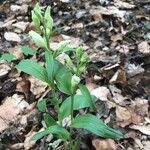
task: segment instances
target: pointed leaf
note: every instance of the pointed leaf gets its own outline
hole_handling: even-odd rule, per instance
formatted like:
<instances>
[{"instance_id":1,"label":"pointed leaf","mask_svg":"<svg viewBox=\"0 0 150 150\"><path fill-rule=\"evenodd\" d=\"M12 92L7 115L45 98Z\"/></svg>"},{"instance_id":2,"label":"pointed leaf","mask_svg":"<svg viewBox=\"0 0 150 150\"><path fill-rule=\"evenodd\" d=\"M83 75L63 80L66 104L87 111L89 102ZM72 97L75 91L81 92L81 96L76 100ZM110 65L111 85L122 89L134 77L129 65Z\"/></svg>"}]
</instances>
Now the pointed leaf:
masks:
<instances>
[{"instance_id":1,"label":"pointed leaf","mask_svg":"<svg viewBox=\"0 0 150 150\"><path fill-rule=\"evenodd\" d=\"M40 66L37 62L29 60L24 60L20 62L16 67L17 69L24 72L37 78L40 80L45 81L43 82L48 82L47 77L47 73L44 67Z\"/></svg>"},{"instance_id":2,"label":"pointed leaf","mask_svg":"<svg viewBox=\"0 0 150 150\"><path fill-rule=\"evenodd\" d=\"M67 94L71 95L72 94L71 85L71 81L72 75L66 67L66 66L60 63L60 62L53 58L53 54L52 56L51 52L47 52L49 51L45 52L46 64L46 68L48 75L49 80L53 81L55 78L55 80L60 91Z\"/></svg>"},{"instance_id":3,"label":"pointed leaf","mask_svg":"<svg viewBox=\"0 0 150 150\"><path fill-rule=\"evenodd\" d=\"M55 120L47 113L45 113L44 116L44 120L47 127L49 127L53 125L56 125L57 124Z\"/></svg>"},{"instance_id":4,"label":"pointed leaf","mask_svg":"<svg viewBox=\"0 0 150 150\"><path fill-rule=\"evenodd\" d=\"M94 101L93 103L91 95L89 91L86 87L85 85L79 84L79 87L81 92L86 98L86 99L90 105L90 108L95 111L96 111L96 107Z\"/></svg>"},{"instance_id":5,"label":"pointed leaf","mask_svg":"<svg viewBox=\"0 0 150 150\"><path fill-rule=\"evenodd\" d=\"M123 137L122 133L109 127L103 123L103 121L99 119L95 116L90 114L84 114L86 115L81 115L75 118L71 126L75 128L81 128L86 129L97 135L102 137L115 139L119 139Z\"/></svg>"},{"instance_id":6,"label":"pointed leaf","mask_svg":"<svg viewBox=\"0 0 150 150\"><path fill-rule=\"evenodd\" d=\"M60 139L62 139L66 140L70 138L70 133L64 128L58 125L54 125L49 127L43 131L40 132L35 135L34 135L32 139L36 141L47 135L51 133L51 134L55 134L55 135L59 136Z\"/></svg>"},{"instance_id":7,"label":"pointed leaf","mask_svg":"<svg viewBox=\"0 0 150 150\"><path fill-rule=\"evenodd\" d=\"M63 66L61 69L60 67L60 69L57 73L55 79L57 83L57 87L58 87L60 91L66 94L70 95L74 94L72 93L71 80L72 76L70 72Z\"/></svg>"},{"instance_id":8,"label":"pointed leaf","mask_svg":"<svg viewBox=\"0 0 150 150\"><path fill-rule=\"evenodd\" d=\"M46 99L43 99L38 101L37 106L39 110L39 111L44 112L46 111Z\"/></svg>"},{"instance_id":9,"label":"pointed leaf","mask_svg":"<svg viewBox=\"0 0 150 150\"><path fill-rule=\"evenodd\" d=\"M87 101L85 96L81 95L75 95L74 97L74 101L73 110L78 110L83 108L90 107L90 103ZM62 104L59 111L59 118L62 120L66 117L70 115L71 113L70 109L68 108L71 108L71 97L68 97ZM94 96L92 96L92 101L94 102L96 101L96 97Z\"/></svg>"},{"instance_id":10,"label":"pointed leaf","mask_svg":"<svg viewBox=\"0 0 150 150\"><path fill-rule=\"evenodd\" d=\"M5 53L1 55L0 60L1 62L1 60L5 60L10 63L11 62L17 58L12 54L8 53Z\"/></svg>"},{"instance_id":11,"label":"pointed leaf","mask_svg":"<svg viewBox=\"0 0 150 150\"><path fill-rule=\"evenodd\" d=\"M44 16L44 18L45 28L49 28L47 29L52 30L53 26L53 20L50 13L51 8L49 5L46 9Z\"/></svg>"},{"instance_id":12,"label":"pointed leaf","mask_svg":"<svg viewBox=\"0 0 150 150\"><path fill-rule=\"evenodd\" d=\"M22 51L26 56L31 55L32 55L32 56L36 54L36 51L34 49L27 47L22 47L21 49Z\"/></svg>"},{"instance_id":13,"label":"pointed leaf","mask_svg":"<svg viewBox=\"0 0 150 150\"><path fill-rule=\"evenodd\" d=\"M41 48L46 48L47 47L45 41L40 34L39 34L34 31L30 31L29 34L31 38L36 45Z\"/></svg>"},{"instance_id":14,"label":"pointed leaf","mask_svg":"<svg viewBox=\"0 0 150 150\"><path fill-rule=\"evenodd\" d=\"M50 51L46 51L45 53L46 65L45 65L48 75L49 80L52 81L53 81L59 69L63 67L63 65L55 59L53 57L52 53Z\"/></svg>"}]
</instances>

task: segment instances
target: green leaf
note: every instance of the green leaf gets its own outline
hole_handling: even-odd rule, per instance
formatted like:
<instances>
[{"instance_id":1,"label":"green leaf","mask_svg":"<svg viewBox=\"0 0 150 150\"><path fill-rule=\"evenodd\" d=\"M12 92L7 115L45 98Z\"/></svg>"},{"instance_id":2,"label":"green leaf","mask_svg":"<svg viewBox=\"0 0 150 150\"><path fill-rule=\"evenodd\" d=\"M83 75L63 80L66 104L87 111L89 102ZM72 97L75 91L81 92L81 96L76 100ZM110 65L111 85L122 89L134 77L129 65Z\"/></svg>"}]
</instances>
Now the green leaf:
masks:
<instances>
[{"instance_id":1,"label":"green leaf","mask_svg":"<svg viewBox=\"0 0 150 150\"><path fill-rule=\"evenodd\" d=\"M53 125L56 125L57 124L55 120L47 113L45 113L44 116L44 120L47 127L49 127Z\"/></svg>"},{"instance_id":2,"label":"green leaf","mask_svg":"<svg viewBox=\"0 0 150 150\"><path fill-rule=\"evenodd\" d=\"M11 62L17 58L12 54L8 53L6 53L2 54L2 56L0 58L0 60L5 60L10 63Z\"/></svg>"},{"instance_id":3,"label":"green leaf","mask_svg":"<svg viewBox=\"0 0 150 150\"><path fill-rule=\"evenodd\" d=\"M146 35L147 38L150 39L150 33L149 31Z\"/></svg>"},{"instance_id":4,"label":"green leaf","mask_svg":"<svg viewBox=\"0 0 150 150\"><path fill-rule=\"evenodd\" d=\"M57 84L56 84L60 91L66 94L71 95L72 93L71 85L71 81L72 75L66 67L66 66L60 63L60 62L53 58L52 54L50 53L52 52L47 51L45 52L46 64L46 68L48 75L48 79L51 81L55 80Z\"/></svg>"},{"instance_id":5,"label":"green leaf","mask_svg":"<svg viewBox=\"0 0 150 150\"><path fill-rule=\"evenodd\" d=\"M53 27L53 20L50 13L51 8L49 5L46 9L44 16L44 17L45 28L47 28L51 31Z\"/></svg>"},{"instance_id":6,"label":"green leaf","mask_svg":"<svg viewBox=\"0 0 150 150\"><path fill-rule=\"evenodd\" d=\"M61 64L61 63L54 59L52 53L50 51L46 51L45 53L46 65L45 65L48 75L49 80L52 82L53 82L53 81L55 77L55 76L60 68L64 66Z\"/></svg>"},{"instance_id":7,"label":"green leaf","mask_svg":"<svg viewBox=\"0 0 150 150\"><path fill-rule=\"evenodd\" d=\"M54 149L58 149L57 148L60 144L61 142L62 144L63 140L59 139L57 140L54 141L54 142L47 144Z\"/></svg>"},{"instance_id":8,"label":"green leaf","mask_svg":"<svg viewBox=\"0 0 150 150\"><path fill-rule=\"evenodd\" d=\"M34 10L31 11L32 16L32 20L36 28L39 29L40 27L41 21L40 23L40 18L38 16L37 14L36 16L37 12L36 14Z\"/></svg>"},{"instance_id":9,"label":"green leaf","mask_svg":"<svg viewBox=\"0 0 150 150\"><path fill-rule=\"evenodd\" d=\"M34 49L27 47L22 47L21 49L22 51L26 56L31 55L32 55L32 56L36 54L36 51Z\"/></svg>"},{"instance_id":10,"label":"green leaf","mask_svg":"<svg viewBox=\"0 0 150 150\"><path fill-rule=\"evenodd\" d=\"M70 139L70 133L64 128L58 125L54 125L49 127L43 131L40 132L33 136L32 140L35 140L36 141L47 135L51 133L51 134L55 134L56 135L61 139L67 140Z\"/></svg>"},{"instance_id":11,"label":"green leaf","mask_svg":"<svg viewBox=\"0 0 150 150\"><path fill-rule=\"evenodd\" d=\"M44 82L48 83L47 73L44 67L40 66L37 62L29 60L24 60L20 62L16 67L17 69L26 73L35 77Z\"/></svg>"},{"instance_id":12,"label":"green leaf","mask_svg":"<svg viewBox=\"0 0 150 150\"><path fill-rule=\"evenodd\" d=\"M39 111L44 112L46 111L46 99L43 99L38 101L37 106L39 110Z\"/></svg>"},{"instance_id":13,"label":"green leaf","mask_svg":"<svg viewBox=\"0 0 150 150\"><path fill-rule=\"evenodd\" d=\"M86 98L86 99L90 105L90 108L95 111L96 111L96 107L94 101L93 103L91 95L89 91L86 87L85 85L79 84L79 88L81 92Z\"/></svg>"},{"instance_id":14,"label":"green leaf","mask_svg":"<svg viewBox=\"0 0 150 150\"><path fill-rule=\"evenodd\" d=\"M74 97L74 101L73 110L78 110L83 108L90 107L90 103L87 101L85 96L81 95L75 95ZM71 97L68 97L62 104L59 111L59 118L62 120L66 117L70 115L71 113L70 109L68 108L71 108ZM96 101L96 97L94 96L92 96L92 101L94 102Z\"/></svg>"},{"instance_id":15,"label":"green leaf","mask_svg":"<svg viewBox=\"0 0 150 150\"><path fill-rule=\"evenodd\" d=\"M81 128L86 129L99 136L106 138L118 139L123 138L123 137L122 133L116 130L111 128L104 124L102 120L98 119L96 116L89 114L84 114L86 115L81 115L75 118L71 126L72 127L77 128Z\"/></svg>"},{"instance_id":16,"label":"green leaf","mask_svg":"<svg viewBox=\"0 0 150 150\"><path fill-rule=\"evenodd\" d=\"M41 13L41 9L39 3L36 3L36 4L33 10L35 14L38 18L38 19L42 21L42 17L43 18Z\"/></svg>"},{"instance_id":17,"label":"green leaf","mask_svg":"<svg viewBox=\"0 0 150 150\"><path fill-rule=\"evenodd\" d=\"M66 46L66 48L65 46L62 50L62 52L68 52L69 51L76 52L76 48L71 48Z\"/></svg>"},{"instance_id":18,"label":"green leaf","mask_svg":"<svg viewBox=\"0 0 150 150\"><path fill-rule=\"evenodd\" d=\"M65 66L61 66L63 67L59 69L61 70L58 70L56 75L55 78L57 85L57 86L61 92L66 93L64 94L72 95L73 93L71 83L72 74L69 72Z\"/></svg>"},{"instance_id":19,"label":"green leaf","mask_svg":"<svg viewBox=\"0 0 150 150\"><path fill-rule=\"evenodd\" d=\"M29 34L31 38L36 45L37 46L41 48L46 48L47 47L46 44L45 40L42 38L42 36L34 31L30 31Z\"/></svg>"}]
</instances>

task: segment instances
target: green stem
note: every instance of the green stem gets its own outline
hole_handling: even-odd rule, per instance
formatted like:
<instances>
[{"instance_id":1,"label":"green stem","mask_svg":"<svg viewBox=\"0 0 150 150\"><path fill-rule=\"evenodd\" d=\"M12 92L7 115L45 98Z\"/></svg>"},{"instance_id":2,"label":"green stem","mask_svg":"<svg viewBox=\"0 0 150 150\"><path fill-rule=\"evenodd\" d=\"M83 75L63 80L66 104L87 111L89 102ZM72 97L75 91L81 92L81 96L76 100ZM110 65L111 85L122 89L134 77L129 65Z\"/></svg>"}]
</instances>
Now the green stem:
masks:
<instances>
[{"instance_id":1,"label":"green stem","mask_svg":"<svg viewBox=\"0 0 150 150\"><path fill-rule=\"evenodd\" d=\"M56 110L58 114L59 112L59 103L57 102L57 98L55 89L55 85L54 82L51 86L52 90L52 98L56 104Z\"/></svg>"},{"instance_id":2,"label":"green stem","mask_svg":"<svg viewBox=\"0 0 150 150\"><path fill-rule=\"evenodd\" d=\"M74 95L71 95L71 109L70 107L71 111L71 125L73 122L73 111L74 99Z\"/></svg>"},{"instance_id":3,"label":"green stem","mask_svg":"<svg viewBox=\"0 0 150 150\"><path fill-rule=\"evenodd\" d=\"M74 99L74 95L71 95L71 105L70 109L71 113L71 125L73 122L73 111ZM73 147L72 138L73 130L71 126L70 128L70 133L71 137L70 139L70 143L71 149Z\"/></svg>"}]
</instances>

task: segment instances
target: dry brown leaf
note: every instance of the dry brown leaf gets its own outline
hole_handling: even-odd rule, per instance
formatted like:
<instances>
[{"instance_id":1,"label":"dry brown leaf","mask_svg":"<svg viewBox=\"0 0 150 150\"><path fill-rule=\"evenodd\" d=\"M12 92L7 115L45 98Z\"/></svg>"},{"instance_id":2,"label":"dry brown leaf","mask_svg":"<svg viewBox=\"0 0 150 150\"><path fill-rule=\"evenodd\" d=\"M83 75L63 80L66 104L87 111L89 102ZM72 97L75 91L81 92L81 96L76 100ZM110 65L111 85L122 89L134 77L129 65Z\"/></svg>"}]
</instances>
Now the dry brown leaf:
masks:
<instances>
[{"instance_id":1,"label":"dry brown leaf","mask_svg":"<svg viewBox=\"0 0 150 150\"><path fill-rule=\"evenodd\" d=\"M144 150L150 150L150 141L142 141L143 147L144 145Z\"/></svg>"},{"instance_id":2,"label":"dry brown leaf","mask_svg":"<svg viewBox=\"0 0 150 150\"><path fill-rule=\"evenodd\" d=\"M144 134L149 135L150 137L150 125L131 125L130 128L136 130L137 130L143 133Z\"/></svg>"},{"instance_id":3,"label":"dry brown leaf","mask_svg":"<svg viewBox=\"0 0 150 150\"><path fill-rule=\"evenodd\" d=\"M35 145L36 141L33 141L32 138L36 133L36 132L31 130L26 136L24 143L24 146L25 150L29 150Z\"/></svg>"},{"instance_id":4,"label":"dry brown leaf","mask_svg":"<svg viewBox=\"0 0 150 150\"><path fill-rule=\"evenodd\" d=\"M54 34L51 39L52 42L60 42L64 40L63 36L60 34Z\"/></svg>"},{"instance_id":5,"label":"dry brown leaf","mask_svg":"<svg viewBox=\"0 0 150 150\"><path fill-rule=\"evenodd\" d=\"M13 48L9 48L8 51L12 54L18 59L23 59L24 57L22 51L20 47L11 47Z\"/></svg>"},{"instance_id":6,"label":"dry brown leaf","mask_svg":"<svg viewBox=\"0 0 150 150\"><path fill-rule=\"evenodd\" d=\"M125 105L126 104L125 101L127 98L128 97L124 97L122 94L121 90L119 89L114 85L110 85L109 88L111 92L113 97L112 96L112 100L116 103L120 105Z\"/></svg>"},{"instance_id":7,"label":"dry brown leaf","mask_svg":"<svg viewBox=\"0 0 150 150\"><path fill-rule=\"evenodd\" d=\"M4 33L4 37L7 41L11 41L20 43L21 41L21 39L18 34L17 34L13 32L6 32Z\"/></svg>"},{"instance_id":8,"label":"dry brown leaf","mask_svg":"<svg viewBox=\"0 0 150 150\"><path fill-rule=\"evenodd\" d=\"M24 101L22 96L20 95L15 94L11 97L8 97L5 99L3 104L1 105L0 106L0 131L2 131L7 128L10 126L8 126L9 122L12 122L16 120L14 119L17 119L18 114L22 112L25 109L23 108L27 108L29 104L25 101Z\"/></svg>"},{"instance_id":9,"label":"dry brown leaf","mask_svg":"<svg viewBox=\"0 0 150 150\"><path fill-rule=\"evenodd\" d=\"M23 79L21 78L20 82L19 80L16 87L16 91L17 91L21 92L25 94L25 95L27 99L30 93L30 83L28 79L27 81L24 77Z\"/></svg>"},{"instance_id":10,"label":"dry brown leaf","mask_svg":"<svg viewBox=\"0 0 150 150\"><path fill-rule=\"evenodd\" d=\"M17 150L25 148L24 147L24 143L16 143L10 146L10 148L14 150Z\"/></svg>"},{"instance_id":11,"label":"dry brown leaf","mask_svg":"<svg viewBox=\"0 0 150 150\"><path fill-rule=\"evenodd\" d=\"M129 64L128 63L126 64L125 65L126 72L129 77L132 77L138 74L140 74L144 72L144 68L141 67L141 65Z\"/></svg>"},{"instance_id":12,"label":"dry brown leaf","mask_svg":"<svg viewBox=\"0 0 150 150\"><path fill-rule=\"evenodd\" d=\"M150 47L147 41L144 41L138 44L138 50L142 53L150 53Z\"/></svg>"},{"instance_id":13,"label":"dry brown leaf","mask_svg":"<svg viewBox=\"0 0 150 150\"><path fill-rule=\"evenodd\" d=\"M39 98L41 95L41 94L45 92L47 85L47 84L31 76L30 75L29 80L31 84L30 91L37 97L35 98Z\"/></svg>"},{"instance_id":14,"label":"dry brown leaf","mask_svg":"<svg viewBox=\"0 0 150 150\"><path fill-rule=\"evenodd\" d=\"M122 34L118 33L120 34L113 35L112 34L111 39L113 42L122 41Z\"/></svg>"},{"instance_id":15,"label":"dry brown leaf","mask_svg":"<svg viewBox=\"0 0 150 150\"><path fill-rule=\"evenodd\" d=\"M136 100L132 102L130 106L123 107L119 106L116 107L116 116L117 124L122 127L126 127L124 126L128 125L132 123L135 124L141 123L145 120L144 119L148 114L148 100L142 99L136 99Z\"/></svg>"},{"instance_id":16,"label":"dry brown leaf","mask_svg":"<svg viewBox=\"0 0 150 150\"><path fill-rule=\"evenodd\" d=\"M134 140L135 142L135 147L136 149L140 148L140 150L143 150L144 146L143 148L143 144L142 144L140 139L135 138Z\"/></svg>"},{"instance_id":17,"label":"dry brown leaf","mask_svg":"<svg viewBox=\"0 0 150 150\"><path fill-rule=\"evenodd\" d=\"M117 8L113 6L110 6L106 8L106 7L99 6L97 7L94 8L94 7L89 10L91 11L89 11L91 15L92 15L98 18L99 17L100 19L101 15L110 15L115 17L123 19L121 20L124 21L124 16L126 12L127 11L120 10Z\"/></svg>"},{"instance_id":18,"label":"dry brown leaf","mask_svg":"<svg viewBox=\"0 0 150 150\"><path fill-rule=\"evenodd\" d=\"M29 24L29 22L25 22L22 21L12 24L12 26L17 28L21 30L23 32L24 32Z\"/></svg>"},{"instance_id":19,"label":"dry brown leaf","mask_svg":"<svg viewBox=\"0 0 150 150\"><path fill-rule=\"evenodd\" d=\"M110 96L110 92L108 88L104 86L100 86L102 87L99 87L91 91L91 94L95 96L99 99L103 101L107 101L108 100L108 96Z\"/></svg>"},{"instance_id":20,"label":"dry brown leaf","mask_svg":"<svg viewBox=\"0 0 150 150\"><path fill-rule=\"evenodd\" d=\"M0 60L0 78L2 78L6 76L9 72L11 69L8 63L7 62L2 60L1 62Z\"/></svg>"},{"instance_id":21,"label":"dry brown leaf","mask_svg":"<svg viewBox=\"0 0 150 150\"><path fill-rule=\"evenodd\" d=\"M122 69L118 69L117 71L110 80L109 83L114 83L112 84L117 83L126 84L127 80L126 76L126 72Z\"/></svg>"},{"instance_id":22,"label":"dry brown leaf","mask_svg":"<svg viewBox=\"0 0 150 150\"><path fill-rule=\"evenodd\" d=\"M126 45L120 45L115 48L121 53L125 53L126 55L129 51L129 47Z\"/></svg>"},{"instance_id":23,"label":"dry brown leaf","mask_svg":"<svg viewBox=\"0 0 150 150\"><path fill-rule=\"evenodd\" d=\"M125 126L130 124L131 122L132 115L131 112L129 112L127 108L119 106L117 106L116 109L116 120L118 125L122 127L126 127Z\"/></svg>"},{"instance_id":24,"label":"dry brown leaf","mask_svg":"<svg viewBox=\"0 0 150 150\"><path fill-rule=\"evenodd\" d=\"M103 140L101 139L94 139L92 142L92 143L96 150L117 150L117 145L114 140L110 139Z\"/></svg>"},{"instance_id":25,"label":"dry brown leaf","mask_svg":"<svg viewBox=\"0 0 150 150\"><path fill-rule=\"evenodd\" d=\"M136 6L133 4L131 4L126 2L115 0L114 3L115 1L117 2L113 4L119 8L124 9L134 9Z\"/></svg>"},{"instance_id":26,"label":"dry brown leaf","mask_svg":"<svg viewBox=\"0 0 150 150\"><path fill-rule=\"evenodd\" d=\"M22 14L22 15L27 13L28 11L28 9L29 5L25 4L21 5L11 5L10 8L11 11L16 14Z\"/></svg>"}]
</instances>

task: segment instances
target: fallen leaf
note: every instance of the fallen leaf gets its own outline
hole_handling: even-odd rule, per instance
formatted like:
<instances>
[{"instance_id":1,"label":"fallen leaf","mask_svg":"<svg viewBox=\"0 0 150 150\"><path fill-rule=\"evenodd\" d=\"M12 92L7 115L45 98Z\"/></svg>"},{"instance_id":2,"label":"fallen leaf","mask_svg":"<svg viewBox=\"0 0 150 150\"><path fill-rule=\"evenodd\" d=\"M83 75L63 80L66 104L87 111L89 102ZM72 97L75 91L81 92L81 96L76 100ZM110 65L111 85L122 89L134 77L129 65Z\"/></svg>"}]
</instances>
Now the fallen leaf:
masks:
<instances>
[{"instance_id":1,"label":"fallen leaf","mask_svg":"<svg viewBox=\"0 0 150 150\"><path fill-rule=\"evenodd\" d=\"M150 137L150 125L145 126L147 125L132 125L128 127L132 128L130 129L138 130L144 134L149 135Z\"/></svg>"},{"instance_id":2,"label":"fallen leaf","mask_svg":"<svg viewBox=\"0 0 150 150\"><path fill-rule=\"evenodd\" d=\"M109 88L112 94L112 100L116 103L120 105L125 105L126 104L125 101L127 98L128 97L124 97L122 94L121 90L119 89L114 85L110 85Z\"/></svg>"},{"instance_id":3,"label":"fallen leaf","mask_svg":"<svg viewBox=\"0 0 150 150\"><path fill-rule=\"evenodd\" d=\"M16 150L23 149L24 147L24 143L16 143L12 145L11 144L10 148Z\"/></svg>"},{"instance_id":4,"label":"fallen leaf","mask_svg":"<svg viewBox=\"0 0 150 150\"><path fill-rule=\"evenodd\" d=\"M124 127L132 123L135 124L141 123L145 120L143 119L148 116L148 100L144 99L136 99L135 101L131 102L131 104L130 105L125 107L117 106L116 109L116 120L118 125L122 127Z\"/></svg>"},{"instance_id":5,"label":"fallen leaf","mask_svg":"<svg viewBox=\"0 0 150 150\"><path fill-rule=\"evenodd\" d=\"M144 41L138 44L138 50L142 53L150 53L150 47L147 41Z\"/></svg>"},{"instance_id":6,"label":"fallen leaf","mask_svg":"<svg viewBox=\"0 0 150 150\"><path fill-rule=\"evenodd\" d=\"M114 140L110 139L103 140L101 139L94 139L93 141L92 139L92 144L95 148L97 150L117 150L117 145Z\"/></svg>"},{"instance_id":7,"label":"fallen leaf","mask_svg":"<svg viewBox=\"0 0 150 150\"><path fill-rule=\"evenodd\" d=\"M114 3L114 5L121 9L134 9L136 6L134 4L130 4L130 3L116 0L114 2L116 1L116 3Z\"/></svg>"},{"instance_id":8,"label":"fallen leaf","mask_svg":"<svg viewBox=\"0 0 150 150\"><path fill-rule=\"evenodd\" d=\"M142 142L144 149L145 150L150 150L150 141L142 141Z\"/></svg>"},{"instance_id":9,"label":"fallen leaf","mask_svg":"<svg viewBox=\"0 0 150 150\"><path fill-rule=\"evenodd\" d=\"M2 104L1 106L0 104L0 132L4 130L9 127L9 123L11 122L15 122L13 121L17 120L17 116L29 105L23 98L23 97L16 94L15 94L11 97L6 97L6 98Z\"/></svg>"},{"instance_id":10,"label":"fallen leaf","mask_svg":"<svg viewBox=\"0 0 150 150\"><path fill-rule=\"evenodd\" d=\"M15 59L23 59L24 57L24 56L20 47L12 47L7 50L17 58Z\"/></svg>"},{"instance_id":11,"label":"fallen leaf","mask_svg":"<svg viewBox=\"0 0 150 150\"><path fill-rule=\"evenodd\" d=\"M141 67L141 65L130 64L126 63L128 64L125 64L125 68L126 72L129 77L132 77L136 75L144 72L145 71L144 68Z\"/></svg>"},{"instance_id":12,"label":"fallen leaf","mask_svg":"<svg viewBox=\"0 0 150 150\"><path fill-rule=\"evenodd\" d=\"M9 65L6 61L0 61L0 78L2 78L6 76L9 72L11 69Z\"/></svg>"},{"instance_id":13,"label":"fallen leaf","mask_svg":"<svg viewBox=\"0 0 150 150\"><path fill-rule=\"evenodd\" d=\"M4 33L4 37L7 41L11 41L20 43L21 41L21 40L18 34L17 34L13 32L6 32Z\"/></svg>"},{"instance_id":14,"label":"fallen leaf","mask_svg":"<svg viewBox=\"0 0 150 150\"><path fill-rule=\"evenodd\" d=\"M109 94L110 96L110 92L108 88L103 86L99 87L91 91L91 94L95 96L99 99L103 101L107 101L108 99Z\"/></svg>"},{"instance_id":15,"label":"fallen leaf","mask_svg":"<svg viewBox=\"0 0 150 150\"><path fill-rule=\"evenodd\" d=\"M25 150L29 150L35 145L36 141L33 141L32 138L36 133L36 132L31 130L26 136L24 143L24 146Z\"/></svg>"},{"instance_id":16,"label":"fallen leaf","mask_svg":"<svg viewBox=\"0 0 150 150\"><path fill-rule=\"evenodd\" d=\"M144 148L142 142L141 144L141 140L137 138L134 139L135 143L135 148L138 149L140 148L140 150Z\"/></svg>"},{"instance_id":17,"label":"fallen leaf","mask_svg":"<svg viewBox=\"0 0 150 150\"><path fill-rule=\"evenodd\" d=\"M111 40L114 42L121 41L122 39L122 34L115 34L117 35L113 35L111 36Z\"/></svg>"},{"instance_id":18,"label":"fallen leaf","mask_svg":"<svg viewBox=\"0 0 150 150\"><path fill-rule=\"evenodd\" d=\"M114 83L112 84L117 83L126 84L127 80L126 76L126 72L122 69L118 69L117 71L110 80L109 83Z\"/></svg>"},{"instance_id":19,"label":"fallen leaf","mask_svg":"<svg viewBox=\"0 0 150 150\"><path fill-rule=\"evenodd\" d=\"M41 94L45 92L47 85L47 84L31 76L30 75L29 80L31 84L30 91L37 97L35 98L39 98L41 95Z\"/></svg>"},{"instance_id":20,"label":"fallen leaf","mask_svg":"<svg viewBox=\"0 0 150 150\"><path fill-rule=\"evenodd\" d=\"M12 26L17 28L21 30L23 33L25 31L29 24L29 22L25 22L22 21L12 24Z\"/></svg>"},{"instance_id":21,"label":"fallen leaf","mask_svg":"<svg viewBox=\"0 0 150 150\"><path fill-rule=\"evenodd\" d=\"M116 120L118 125L122 127L126 127L125 126L130 124L131 123L132 115L130 111L126 108L125 107L117 106L116 109Z\"/></svg>"},{"instance_id":22,"label":"fallen leaf","mask_svg":"<svg viewBox=\"0 0 150 150\"><path fill-rule=\"evenodd\" d=\"M28 9L29 5L25 4L21 5L11 5L10 8L11 11L16 14L21 14L22 15L27 13L28 11Z\"/></svg>"},{"instance_id":23,"label":"fallen leaf","mask_svg":"<svg viewBox=\"0 0 150 150\"><path fill-rule=\"evenodd\" d=\"M27 81L24 77L23 79L21 78L20 82L19 80L16 87L16 91L17 91L21 92L25 94L25 95L27 99L30 93L30 83L28 79Z\"/></svg>"}]
</instances>

